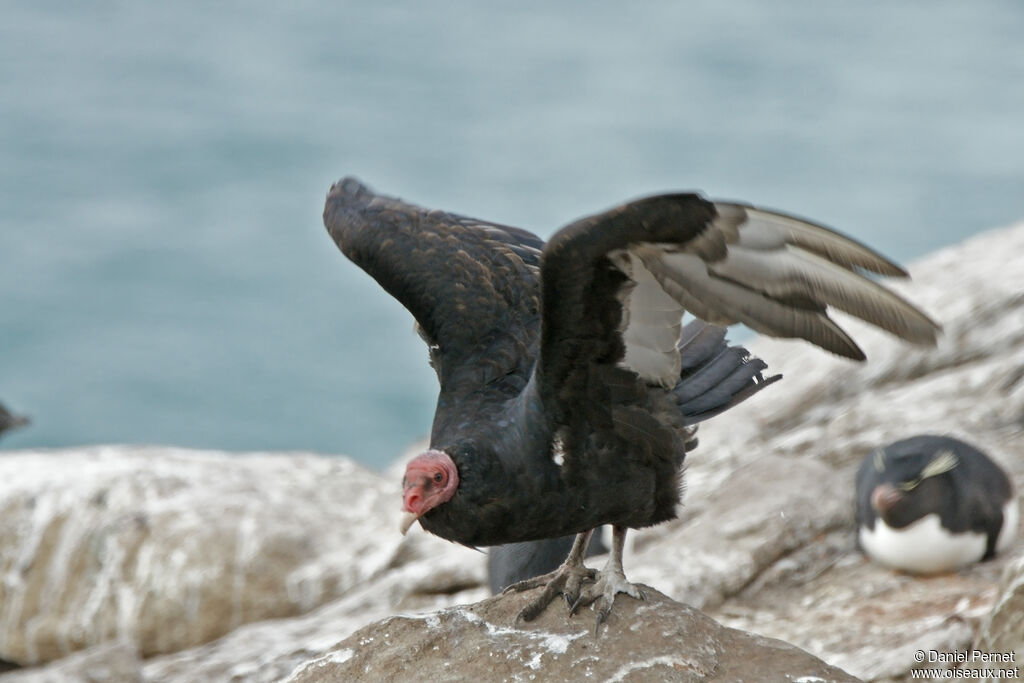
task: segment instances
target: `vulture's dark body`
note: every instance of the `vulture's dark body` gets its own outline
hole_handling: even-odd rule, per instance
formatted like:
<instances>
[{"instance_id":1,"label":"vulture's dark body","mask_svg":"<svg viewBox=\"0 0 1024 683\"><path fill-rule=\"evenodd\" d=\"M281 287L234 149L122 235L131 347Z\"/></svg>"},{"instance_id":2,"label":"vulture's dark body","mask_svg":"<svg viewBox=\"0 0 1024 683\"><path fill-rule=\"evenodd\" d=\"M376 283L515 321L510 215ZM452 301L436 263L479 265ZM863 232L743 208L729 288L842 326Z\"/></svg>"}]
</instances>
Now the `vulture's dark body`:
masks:
<instances>
[{"instance_id":1,"label":"vulture's dark body","mask_svg":"<svg viewBox=\"0 0 1024 683\"><path fill-rule=\"evenodd\" d=\"M609 245L594 243L591 256L579 251L580 234L560 232L563 242L573 238L575 249L566 250L522 230L428 210L372 193L351 178L337 184L339 201L327 205L328 225L345 224L346 233L331 232L345 254L372 275L416 317L441 385L431 436L431 447L449 453L459 471L460 487L452 500L422 517L421 525L431 533L471 546L500 544L566 535L609 523L636 529L674 518L680 492L681 456L687 436L678 407L667 390L647 387L634 373L614 366L624 350L607 332L619 326L623 308L613 294L625 278L604 256ZM558 302L559 317L541 321L546 301ZM543 345L555 351L546 365L538 366L538 353ZM539 283L540 249L544 249L544 289ZM602 290L603 309L587 305ZM560 467L553 455L556 442L565 456ZM705 202L690 194L698 212ZM393 263L399 257L404 267L396 274Z\"/></svg>"},{"instance_id":2,"label":"vulture's dark body","mask_svg":"<svg viewBox=\"0 0 1024 683\"><path fill-rule=\"evenodd\" d=\"M547 424L538 425L539 399L530 387L521 397L463 414L433 431L431 446L449 454L459 469L460 489L448 503L421 517L421 525L430 532L468 545L494 545L576 533L608 523L636 529L673 518L680 493L679 472L685 436L654 422L653 412L667 412L675 406L638 388L633 396L609 410L594 409L587 426L568 427L559 436L566 453L574 451L588 458L584 467L565 456L562 466L557 465L551 451L556 432ZM589 380L591 391L598 394L611 392L600 375ZM613 421L612 412L619 412L622 422Z\"/></svg>"},{"instance_id":3,"label":"vulture's dark body","mask_svg":"<svg viewBox=\"0 0 1024 683\"><path fill-rule=\"evenodd\" d=\"M765 363L751 357L748 350L740 346L729 346L724 329L694 320L683 326L678 346L681 363L680 380L672 392L678 400L665 417L672 420L681 419L688 429L675 431L684 438L691 438L684 444L687 452L697 444L692 438L696 424L722 412L751 396L782 377L760 378ZM495 546L489 549L488 568L489 582L493 592L499 592L510 585L555 570L565 558L575 540L572 535L536 541ZM608 548L596 537L589 542L588 555L607 553ZM682 467L685 450L676 448L677 465Z\"/></svg>"}]
</instances>

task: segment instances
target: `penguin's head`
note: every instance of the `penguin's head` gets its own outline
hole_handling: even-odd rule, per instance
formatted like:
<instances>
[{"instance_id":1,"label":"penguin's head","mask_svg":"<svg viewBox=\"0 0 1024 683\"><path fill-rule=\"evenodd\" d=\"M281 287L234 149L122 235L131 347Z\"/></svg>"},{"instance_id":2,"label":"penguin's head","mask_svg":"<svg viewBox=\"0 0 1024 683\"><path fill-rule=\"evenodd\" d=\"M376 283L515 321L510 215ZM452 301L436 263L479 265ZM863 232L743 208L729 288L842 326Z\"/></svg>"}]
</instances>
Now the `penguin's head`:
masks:
<instances>
[{"instance_id":1,"label":"penguin's head","mask_svg":"<svg viewBox=\"0 0 1024 683\"><path fill-rule=\"evenodd\" d=\"M861 495L865 493L872 512L889 526L896 529L903 528L929 514L938 511L952 496L951 472L960 464L957 455L951 450L892 453L879 448L866 461L864 467L872 470L863 478L865 486Z\"/></svg>"}]
</instances>

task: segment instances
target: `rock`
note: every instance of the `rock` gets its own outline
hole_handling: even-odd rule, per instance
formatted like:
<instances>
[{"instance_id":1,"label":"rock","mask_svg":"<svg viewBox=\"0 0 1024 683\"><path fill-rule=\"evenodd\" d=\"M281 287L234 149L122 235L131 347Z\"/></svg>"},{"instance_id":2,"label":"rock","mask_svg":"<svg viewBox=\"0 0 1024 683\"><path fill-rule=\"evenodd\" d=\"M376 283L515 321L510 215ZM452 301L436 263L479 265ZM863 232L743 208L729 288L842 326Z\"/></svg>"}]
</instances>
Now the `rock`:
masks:
<instances>
[{"instance_id":1,"label":"rock","mask_svg":"<svg viewBox=\"0 0 1024 683\"><path fill-rule=\"evenodd\" d=\"M110 643L127 643L140 654L141 681L235 680L240 681L305 680L382 662L398 630L432 659L462 637L461 650L494 636L505 647L487 658L538 680L558 678L561 666L587 648L598 647L609 677L631 662L693 663L692 675L716 657L731 667L728 651L693 649L693 635L715 627L731 648L762 639L737 635L653 593L647 604L620 597L609 628L595 646L590 613L569 620L561 603L519 633L511 619L524 596L453 609L485 597L485 556L414 530L404 540L396 532L402 462L383 478L341 458L262 454L240 456L166 449L109 447L42 452L8 452L0 460L0 656L26 663L95 644L74 659L11 674L21 680L89 680L86 669ZM744 343L786 377L781 384L701 426L700 447L688 457L687 492L679 520L632 534L625 561L628 576L700 608L723 625L782 640L856 676L873 680L908 680L916 650L1019 652L1022 536L998 558L938 577L915 578L869 563L855 548L852 497L854 470L863 455L878 445L918 433L949 434L972 442L1002 464L1020 492L1024 489L1024 236L1023 225L978 236L911 266L915 281L902 289L936 316L947 330L937 350L920 352L859 328L870 363L849 363L796 343L756 339ZM640 610L654 604L673 614L674 649L615 650L607 634L641 631L659 642L661 632L644 625L662 617ZM664 667L622 674L629 681L676 671ZM470 673L490 681L491 668Z\"/></svg>"},{"instance_id":2,"label":"rock","mask_svg":"<svg viewBox=\"0 0 1024 683\"><path fill-rule=\"evenodd\" d=\"M367 625L323 655L299 666L288 680L292 683L365 680L392 681L415 679L435 681L495 680L708 681L774 680L779 681L856 681L853 677L788 644L724 627L692 608L676 603L654 589L645 588L647 599L641 602L621 595L600 636L593 636L593 615L588 610L570 619L563 603L555 603L534 622L519 629L513 626L517 613L537 591L493 597L478 603L415 616L396 616Z\"/></svg>"},{"instance_id":3,"label":"rock","mask_svg":"<svg viewBox=\"0 0 1024 683\"><path fill-rule=\"evenodd\" d=\"M24 665L53 660L90 645L116 640L133 641L142 656L172 652L210 641L248 622L303 613L334 598L388 568L400 546L397 534L391 534L395 492L381 477L346 460L304 455L231 455L166 448L101 447L58 451L9 452L0 459L0 639L0 658Z\"/></svg>"},{"instance_id":4,"label":"rock","mask_svg":"<svg viewBox=\"0 0 1024 683\"><path fill-rule=\"evenodd\" d=\"M865 680L902 679L917 663L913 655L918 651L961 652L969 648L976 624L988 612L995 597L992 566L988 563L962 573L923 578L900 574L869 562L852 548L851 531L825 537L794 554L765 573L758 582L708 613L729 626L786 640Z\"/></svg>"},{"instance_id":5,"label":"rock","mask_svg":"<svg viewBox=\"0 0 1024 683\"><path fill-rule=\"evenodd\" d=\"M368 622L383 619L397 612L412 612L475 601L486 595L483 554L421 534L413 538L414 549L409 549L406 563L374 578L348 592L345 596L306 615L245 625L213 643L146 661L143 680L164 683L191 683L197 680L236 680L251 683L267 683L283 680L299 665L323 654Z\"/></svg>"},{"instance_id":6,"label":"rock","mask_svg":"<svg viewBox=\"0 0 1024 683\"><path fill-rule=\"evenodd\" d=\"M383 619L399 611L413 611L476 601L486 595L482 562L467 562L476 552L449 544L439 545L431 537L421 536L418 548L408 554L417 557L422 550L429 551L430 559L414 559L351 590L343 597L301 616L245 624L214 642L142 661L124 644L103 644L42 667L20 670L10 683L45 683L69 681L89 681L96 663L114 658L120 671L131 671L131 675L108 679L113 683L193 683L197 681L244 681L248 683L273 683L288 677L297 667L324 654L368 622ZM476 585L469 590L458 590L459 585ZM8 683L8 678L0 675L0 681Z\"/></svg>"},{"instance_id":7,"label":"rock","mask_svg":"<svg viewBox=\"0 0 1024 683\"><path fill-rule=\"evenodd\" d=\"M0 676L3 683L137 683L143 680L141 663L135 651L133 642L112 641L76 653L52 663L45 667L17 671Z\"/></svg>"},{"instance_id":8,"label":"rock","mask_svg":"<svg viewBox=\"0 0 1024 683\"><path fill-rule=\"evenodd\" d=\"M714 607L741 590L773 564L831 530L852 525L852 489L844 478L827 465L811 460L797 460L757 454L717 486L695 487L689 496L704 499L680 521L640 534L634 545L634 552L625 558L627 574L631 579L656 586L678 600L698 608ZM699 468L694 464L689 473Z\"/></svg>"},{"instance_id":9,"label":"rock","mask_svg":"<svg viewBox=\"0 0 1024 683\"><path fill-rule=\"evenodd\" d=\"M1015 662L1020 663L1024 662L1024 555L1006 568L994 608L983 624L975 641L974 648L984 652L999 653L1015 653Z\"/></svg>"}]
</instances>

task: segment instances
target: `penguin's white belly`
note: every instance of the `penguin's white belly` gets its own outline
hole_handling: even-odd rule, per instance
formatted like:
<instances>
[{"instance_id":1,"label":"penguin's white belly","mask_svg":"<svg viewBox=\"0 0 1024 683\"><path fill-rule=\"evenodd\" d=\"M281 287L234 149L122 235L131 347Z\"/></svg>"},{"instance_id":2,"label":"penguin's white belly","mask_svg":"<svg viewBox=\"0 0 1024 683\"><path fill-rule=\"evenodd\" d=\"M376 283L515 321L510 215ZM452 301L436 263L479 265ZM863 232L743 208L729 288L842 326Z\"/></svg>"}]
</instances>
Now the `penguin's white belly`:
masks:
<instances>
[{"instance_id":1,"label":"penguin's white belly","mask_svg":"<svg viewBox=\"0 0 1024 683\"><path fill-rule=\"evenodd\" d=\"M996 552L1001 552L1008 546L1015 536L1019 519L1019 506L1016 497L1012 497L1003 508L1003 524L996 545Z\"/></svg>"},{"instance_id":2,"label":"penguin's white belly","mask_svg":"<svg viewBox=\"0 0 1024 683\"><path fill-rule=\"evenodd\" d=\"M986 544L986 535L979 533L952 534L941 526L939 516L933 513L902 529L891 528L880 518L876 519L874 531L862 526L859 532L860 544L867 554L875 560L890 567L916 573L937 573L951 570L979 560L984 555Z\"/></svg>"},{"instance_id":3,"label":"penguin's white belly","mask_svg":"<svg viewBox=\"0 0 1024 683\"><path fill-rule=\"evenodd\" d=\"M902 529L895 529L886 525L881 518L876 518L874 531L862 526L859 530L860 544L867 554L875 560L890 567L914 573L929 574L950 571L980 560L985 554L987 534L972 532L953 534L941 526L938 514L933 513ZM996 547L998 551L1004 548L1015 535L1018 517L1017 502L1012 498L1004 508L1004 521Z\"/></svg>"}]
</instances>

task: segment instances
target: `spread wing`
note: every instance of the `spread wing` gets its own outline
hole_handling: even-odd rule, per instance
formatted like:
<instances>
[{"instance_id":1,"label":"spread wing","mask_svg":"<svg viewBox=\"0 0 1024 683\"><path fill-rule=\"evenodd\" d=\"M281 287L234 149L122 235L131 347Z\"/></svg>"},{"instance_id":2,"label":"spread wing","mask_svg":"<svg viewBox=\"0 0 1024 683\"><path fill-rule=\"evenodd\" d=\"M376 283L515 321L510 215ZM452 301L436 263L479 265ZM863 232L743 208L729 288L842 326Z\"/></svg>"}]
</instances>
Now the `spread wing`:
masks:
<instances>
[{"instance_id":1,"label":"spread wing","mask_svg":"<svg viewBox=\"0 0 1024 683\"><path fill-rule=\"evenodd\" d=\"M801 338L842 356L863 361L862 349L827 315L830 306L844 311L916 344L934 344L940 327L913 305L861 273L865 271L892 276L906 276L905 271L867 247L822 226L801 219L740 204L708 201L692 193L644 198L577 221L556 233L544 248L541 262L542 320L538 383L545 404L556 410L565 403L566 387L584 389L594 366L620 365L638 373L646 382L671 388L680 378L680 320L685 310L711 323L727 325L739 322L769 336Z\"/></svg>"},{"instance_id":2,"label":"spread wing","mask_svg":"<svg viewBox=\"0 0 1024 683\"><path fill-rule=\"evenodd\" d=\"M324 225L342 252L371 276L414 315L419 332L430 348L431 360L441 384L442 394L454 395L465 394L505 378L511 392L521 388L532 367L534 346L539 325L538 266L543 240L527 231L422 208L374 193L351 176L332 185L324 210Z\"/></svg>"}]
</instances>

